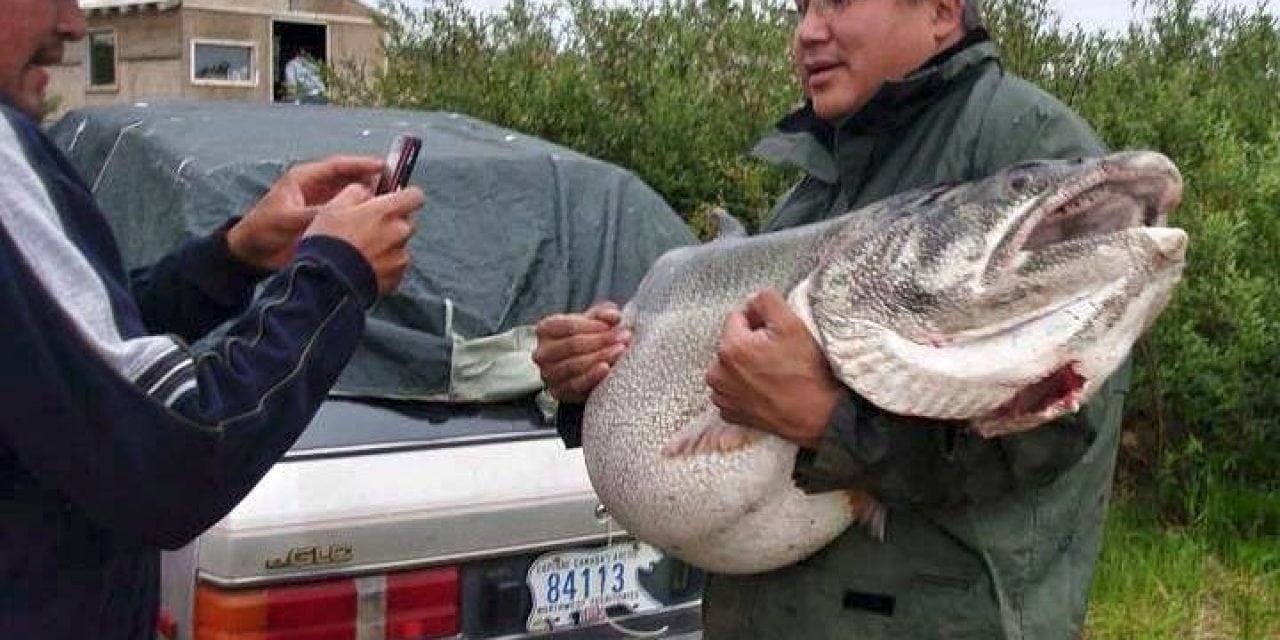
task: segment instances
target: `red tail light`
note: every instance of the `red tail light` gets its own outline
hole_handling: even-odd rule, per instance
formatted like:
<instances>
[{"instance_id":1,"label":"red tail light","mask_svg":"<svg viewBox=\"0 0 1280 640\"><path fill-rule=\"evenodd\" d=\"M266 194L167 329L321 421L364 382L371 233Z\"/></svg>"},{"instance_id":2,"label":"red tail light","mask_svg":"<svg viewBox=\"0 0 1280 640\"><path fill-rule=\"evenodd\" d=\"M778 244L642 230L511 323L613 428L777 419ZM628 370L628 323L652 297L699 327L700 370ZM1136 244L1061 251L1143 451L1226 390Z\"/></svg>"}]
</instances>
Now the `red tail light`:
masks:
<instances>
[{"instance_id":1,"label":"red tail light","mask_svg":"<svg viewBox=\"0 0 1280 640\"><path fill-rule=\"evenodd\" d=\"M352 579L342 579L295 585L244 590L223 589L209 584L200 584L197 588L194 622L196 640L420 640L453 636L460 632L459 571L455 566L434 569Z\"/></svg>"},{"instance_id":2,"label":"red tail light","mask_svg":"<svg viewBox=\"0 0 1280 640\"><path fill-rule=\"evenodd\" d=\"M385 614L387 640L415 640L419 638L433 638L457 634L459 630L459 571L455 566L442 569L387 575Z\"/></svg>"}]
</instances>

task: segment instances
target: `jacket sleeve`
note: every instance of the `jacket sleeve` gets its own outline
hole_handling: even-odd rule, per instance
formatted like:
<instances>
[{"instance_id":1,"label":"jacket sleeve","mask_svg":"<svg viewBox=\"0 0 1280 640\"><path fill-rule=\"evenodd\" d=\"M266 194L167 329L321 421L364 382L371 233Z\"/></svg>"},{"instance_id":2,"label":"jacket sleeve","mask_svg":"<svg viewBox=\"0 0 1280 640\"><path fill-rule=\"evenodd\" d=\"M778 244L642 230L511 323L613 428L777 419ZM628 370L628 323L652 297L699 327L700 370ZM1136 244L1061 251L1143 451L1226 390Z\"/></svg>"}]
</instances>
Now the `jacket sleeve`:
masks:
<instances>
[{"instance_id":1,"label":"jacket sleeve","mask_svg":"<svg viewBox=\"0 0 1280 640\"><path fill-rule=\"evenodd\" d=\"M1103 431L1118 430L1129 376L1127 363L1100 389L1088 405L1076 413L1022 434L990 439L971 434L962 424L905 418L886 413L850 392L838 408L817 451L802 451L797 458L794 476L799 487L811 493L854 487L865 488L890 507L921 509L943 508L991 500L1007 494L1047 485L1075 465ZM1020 90L999 92L990 108L974 158L976 175L983 176L1018 162L1037 159L1099 156L1107 150L1086 123L1055 99L1010 77ZM1017 107L999 102L1007 100L1018 101Z\"/></svg>"},{"instance_id":2,"label":"jacket sleeve","mask_svg":"<svg viewBox=\"0 0 1280 640\"><path fill-rule=\"evenodd\" d=\"M12 385L6 393L6 417L0 421L0 437L30 475L61 494L97 525L117 535L166 548L181 546L226 514L288 449L311 419L356 346L375 286L368 266L354 249L333 239L315 238L303 242L293 263L266 283L263 295L208 352L194 352L180 345L158 358L145 374L130 378L83 337L62 307L20 263L15 264L12 245L5 247L3 335L0 339L0 377Z\"/></svg>"},{"instance_id":3,"label":"jacket sleeve","mask_svg":"<svg viewBox=\"0 0 1280 640\"><path fill-rule=\"evenodd\" d=\"M580 404L562 404L558 405L555 417L555 424L557 432L566 447L570 449L582 447L582 435L584 412L585 406Z\"/></svg>"},{"instance_id":4,"label":"jacket sleeve","mask_svg":"<svg viewBox=\"0 0 1280 640\"><path fill-rule=\"evenodd\" d=\"M210 236L190 241L149 268L137 269L130 273L131 288L146 327L151 333L172 333L189 342L194 342L244 310L252 300L255 286L271 273L240 262L231 254L226 241L226 231L237 222L238 218L229 222Z\"/></svg>"}]
</instances>

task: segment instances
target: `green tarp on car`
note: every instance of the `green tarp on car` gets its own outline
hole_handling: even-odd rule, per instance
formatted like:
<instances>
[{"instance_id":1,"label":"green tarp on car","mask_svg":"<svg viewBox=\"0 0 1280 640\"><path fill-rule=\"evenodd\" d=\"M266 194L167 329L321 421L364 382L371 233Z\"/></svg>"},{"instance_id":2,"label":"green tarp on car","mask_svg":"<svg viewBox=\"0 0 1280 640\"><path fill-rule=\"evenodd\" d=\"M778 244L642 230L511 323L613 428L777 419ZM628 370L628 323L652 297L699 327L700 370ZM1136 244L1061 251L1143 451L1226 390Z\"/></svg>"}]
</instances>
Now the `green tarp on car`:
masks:
<instances>
[{"instance_id":1,"label":"green tarp on car","mask_svg":"<svg viewBox=\"0 0 1280 640\"><path fill-rule=\"evenodd\" d=\"M457 114L345 108L215 102L175 102L87 108L68 113L51 128L51 136L67 152L97 196L120 243L128 268L147 264L190 237L205 234L249 208L291 164L335 153L359 153L383 157L394 135L407 132L424 140L420 159L410 182L424 189L427 199L410 246L414 261L397 293L381 301L371 312L364 343L334 389L336 394L362 397L467 402L510 399L536 391L540 383L529 357L533 344L531 325L547 314L582 309L600 299L625 300L633 292L650 264L667 249L694 242L692 232L659 196L631 172L533 137Z\"/></svg>"}]
</instances>

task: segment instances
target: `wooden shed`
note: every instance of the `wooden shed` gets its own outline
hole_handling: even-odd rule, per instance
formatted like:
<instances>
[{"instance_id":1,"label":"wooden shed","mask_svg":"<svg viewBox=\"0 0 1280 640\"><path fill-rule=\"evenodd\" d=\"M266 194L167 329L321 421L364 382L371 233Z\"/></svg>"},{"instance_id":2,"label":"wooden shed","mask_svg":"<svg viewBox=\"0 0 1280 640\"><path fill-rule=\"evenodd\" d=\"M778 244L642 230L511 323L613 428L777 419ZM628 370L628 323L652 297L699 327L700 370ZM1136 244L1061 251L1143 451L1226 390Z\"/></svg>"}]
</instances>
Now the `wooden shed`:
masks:
<instances>
[{"instance_id":1,"label":"wooden shed","mask_svg":"<svg viewBox=\"0 0 1280 640\"><path fill-rule=\"evenodd\" d=\"M52 69L49 96L58 101L58 112L88 104L135 102L158 98L222 99L266 102L285 99L284 66L294 52L304 47L320 62L371 66L383 64L382 32L374 20L374 11L357 0L80 0L89 24L89 34L82 42L68 46L63 64Z\"/></svg>"}]
</instances>

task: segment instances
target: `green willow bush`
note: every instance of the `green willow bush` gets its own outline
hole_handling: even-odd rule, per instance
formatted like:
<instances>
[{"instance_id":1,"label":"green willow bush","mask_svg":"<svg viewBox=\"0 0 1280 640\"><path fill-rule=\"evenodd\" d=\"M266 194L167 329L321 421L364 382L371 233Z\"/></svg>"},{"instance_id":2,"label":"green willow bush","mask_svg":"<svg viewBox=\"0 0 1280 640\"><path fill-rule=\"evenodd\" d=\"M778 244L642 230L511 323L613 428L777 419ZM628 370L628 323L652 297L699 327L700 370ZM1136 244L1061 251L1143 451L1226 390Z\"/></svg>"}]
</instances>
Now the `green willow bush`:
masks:
<instances>
[{"instance_id":1,"label":"green willow bush","mask_svg":"<svg viewBox=\"0 0 1280 640\"><path fill-rule=\"evenodd\" d=\"M1280 31L1267 14L1196 7L1191 0L1153 0L1149 18L1118 35L1063 29L1045 0L989 0L989 21L1011 70L1047 88L1085 116L1113 148L1149 148L1165 152L1181 166L1189 188L1174 221L1193 238L1185 284L1171 308L1136 350L1135 382L1129 396L1124 453L1128 481L1155 499L1165 518L1248 535L1280 535L1280 267ZM629 168L657 189L702 232L707 209L722 205L753 227L794 177L754 161L746 154L754 141L801 99L786 56L791 29L781 5L721 0L683 0L615 6L584 0L538 5L514 0L498 15L470 14L458 0L430 0L425 9L413 11L398 3L384 2L388 65L378 70L340 69L336 90L339 100L354 104L461 112L538 136Z\"/></svg>"}]
</instances>

